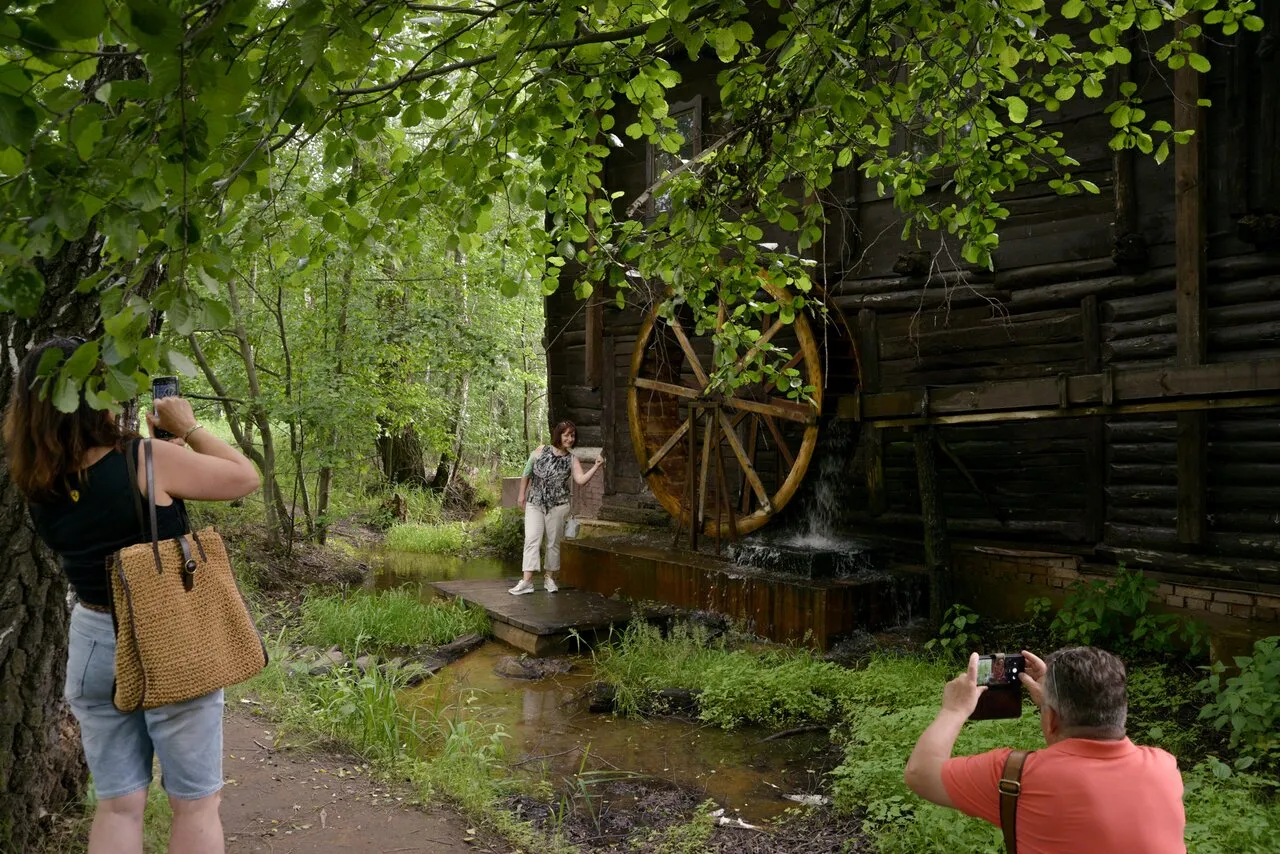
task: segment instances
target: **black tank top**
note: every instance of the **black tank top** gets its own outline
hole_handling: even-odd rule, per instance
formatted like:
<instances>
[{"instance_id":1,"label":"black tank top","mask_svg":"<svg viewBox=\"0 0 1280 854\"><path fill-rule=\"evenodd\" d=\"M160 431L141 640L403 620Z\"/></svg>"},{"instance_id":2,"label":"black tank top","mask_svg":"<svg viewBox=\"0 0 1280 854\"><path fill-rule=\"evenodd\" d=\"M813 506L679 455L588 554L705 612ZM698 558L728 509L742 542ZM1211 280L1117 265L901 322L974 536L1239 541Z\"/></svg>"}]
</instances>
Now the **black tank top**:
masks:
<instances>
[{"instance_id":1,"label":"black tank top","mask_svg":"<svg viewBox=\"0 0 1280 854\"><path fill-rule=\"evenodd\" d=\"M122 547L150 541L149 528L139 523L129 481L131 468L124 452L113 450L86 470L78 491L78 500L65 496L43 503L31 503L30 512L37 533L61 559L63 569L81 601L94 605L107 606L111 603L107 559ZM186 531L182 502L176 498L171 505L157 505L157 526L161 540L177 537ZM147 513L144 495L143 514Z\"/></svg>"}]
</instances>

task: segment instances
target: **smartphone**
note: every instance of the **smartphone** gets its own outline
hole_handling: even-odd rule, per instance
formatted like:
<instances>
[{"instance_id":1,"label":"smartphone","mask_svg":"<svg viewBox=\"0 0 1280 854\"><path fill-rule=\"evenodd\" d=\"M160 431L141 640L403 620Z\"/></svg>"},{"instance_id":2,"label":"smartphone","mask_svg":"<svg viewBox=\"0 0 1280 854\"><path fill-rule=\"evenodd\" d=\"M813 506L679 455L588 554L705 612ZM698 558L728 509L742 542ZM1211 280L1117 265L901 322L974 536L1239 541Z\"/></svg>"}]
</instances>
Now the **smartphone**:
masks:
<instances>
[{"instance_id":1,"label":"smartphone","mask_svg":"<svg viewBox=\"0 0 1280 854\"><path fill-rule=\"evenodd\" d=\"M161 398L180 395L179 379L175 376L159 376L152 378L152 397L153 401ZM155 438L164 439L174 438L174 434L158 428L155 431Z\"/></svg>"},{"instance_id":2,"label":"smartphone","mask_svg":"<svg viewBox=\"0 0 1280 854\"><path fill-rule=\"evenodd\" d=\"M977 684L988 688L980 696L971 720L1005 719L1020 718L1022 710L1022 695L1019 675L1025 669L1025 658L1020 654L998 654L980 656L978 662Z\"/></svg>"}]
</instances>

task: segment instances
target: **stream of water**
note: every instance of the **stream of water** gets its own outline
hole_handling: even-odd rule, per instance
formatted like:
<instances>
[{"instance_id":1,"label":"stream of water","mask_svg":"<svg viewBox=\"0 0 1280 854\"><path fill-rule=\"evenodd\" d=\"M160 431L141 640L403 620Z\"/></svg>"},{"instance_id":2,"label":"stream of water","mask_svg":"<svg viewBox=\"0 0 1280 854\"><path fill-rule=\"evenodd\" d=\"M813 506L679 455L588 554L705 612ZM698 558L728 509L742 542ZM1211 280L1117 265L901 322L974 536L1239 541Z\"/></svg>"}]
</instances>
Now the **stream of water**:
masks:
<instances>
[{"instance_id":1,"label":"stream of water","mask_svg":"<svg viewBox=\"0 0 1280 854\"><path fill-rule=\"evenodd\" d=\"M535 682L500 677L493 671L499 658L519 652L498 642L490 642L411 691L409 700L434 709L445 705L472 719L502 726L510 737L506 744L508 760L526 771L547 778L558 789L572 788L575 773L608 771L630 773L666 780L700 791L752 824L769 819L795 805L783 795L816 793L822 786L829 740L825 733L808 733L770 742L761 741L768 733L750 728L730 733L694 723L669 719L633 720L589 712L580 697L584 686L593 679L591 657L576 656L572 672ZM429 582L447 579L517 578L518 565L492 559L390 553L373 557L375 589L416 585L424 600L437 595Z\"/></svg>"}]
</instances>

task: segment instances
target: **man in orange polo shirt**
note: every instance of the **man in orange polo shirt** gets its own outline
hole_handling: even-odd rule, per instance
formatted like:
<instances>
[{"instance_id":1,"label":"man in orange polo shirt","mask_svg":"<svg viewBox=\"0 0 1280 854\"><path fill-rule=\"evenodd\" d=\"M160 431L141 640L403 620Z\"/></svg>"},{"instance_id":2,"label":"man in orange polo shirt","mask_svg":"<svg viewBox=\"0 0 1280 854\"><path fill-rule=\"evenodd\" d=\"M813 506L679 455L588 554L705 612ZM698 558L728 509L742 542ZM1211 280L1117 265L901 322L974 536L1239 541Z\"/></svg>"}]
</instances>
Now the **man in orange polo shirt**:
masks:
<instances>
[{"instance_id":1,"label":"man in orange polo shirt","mask_svg":"<svg viewBox=\"0 0 1280 854\"><path fill-rule=\"evenodd\" d=\"M1026 671L1019 676L1041 714L1041 727L1047 747L1030 754L1023 767L1015 821L1018 854L1059 854L1086 851L1090 854L1176 854L1185 853L1183 787L1174 756L1160 749L1136 746L1124 735L1127 707L1125 666L1116 656L1093 647L1076 647L1054 652L1045 662L1025 650ZM917 742L904 772L907 785L922 798L1001 826L999 784L1010 748L1002 748L974 756L950 758L957 736L986 688L977 685L978 655L972 654L967 671L945 685L942 709Z\"/></svg>"}]
</instances>

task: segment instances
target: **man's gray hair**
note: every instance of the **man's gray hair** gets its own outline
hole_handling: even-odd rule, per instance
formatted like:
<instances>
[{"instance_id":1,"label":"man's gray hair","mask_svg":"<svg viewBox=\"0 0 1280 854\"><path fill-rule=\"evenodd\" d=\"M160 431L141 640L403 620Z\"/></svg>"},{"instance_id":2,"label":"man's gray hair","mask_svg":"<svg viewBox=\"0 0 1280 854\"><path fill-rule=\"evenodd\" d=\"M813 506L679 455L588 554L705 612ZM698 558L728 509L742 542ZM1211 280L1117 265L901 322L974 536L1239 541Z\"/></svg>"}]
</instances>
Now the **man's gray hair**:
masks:
<instances>
[{"instance_id":1,"label":"man's gray hair","mask_svg":"<svg viewBox=\"0 0 1280 854\"><path fill-rule=\"evenodd\" d=\"M1126 670L1122 661L1111 653L1092 647L1074 647L1056 651L1047 658L1044 702L1057 712L1066 728L1089 731L1093 735L1118 738L1124 735L1127 712Z\"/></svg>"}]
</instances>

